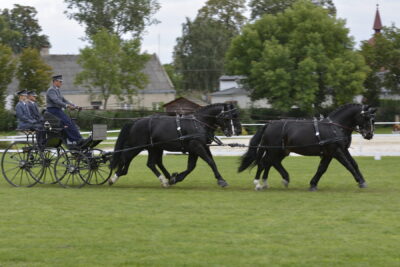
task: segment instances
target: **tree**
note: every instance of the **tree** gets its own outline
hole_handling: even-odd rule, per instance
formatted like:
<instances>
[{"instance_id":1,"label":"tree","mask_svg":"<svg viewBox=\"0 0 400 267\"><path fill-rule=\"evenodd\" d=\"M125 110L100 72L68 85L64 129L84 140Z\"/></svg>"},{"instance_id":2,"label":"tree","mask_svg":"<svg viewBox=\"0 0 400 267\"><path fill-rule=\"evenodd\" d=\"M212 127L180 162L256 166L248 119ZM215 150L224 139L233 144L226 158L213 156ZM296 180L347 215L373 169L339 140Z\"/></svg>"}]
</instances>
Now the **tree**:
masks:
<instances>
[{"instance_id":1,"label":"tree","mask_svg":"<svg viewBox=\"0 0 400 267\"><path fill-rule=\"evenodd\" d=\"M14 35L11 39L10 44L14 52L15 53L19 53L25 48L35 48L39 50L43 47L49 47L50 45L48 40L48 36L39 34L42 30L39 24L37 19L35 19L37 12L34 7L26 6L15 4L13 9L10 10L6 9L3 10L1 15L8 25L10 30L19 33L18 35Z\"/></svg>"},{"instance_id":2,"label":"tree","mask_svg":"<svg viewBox=\"0 0 400 267\"><path fill-rule=\"evenodd\" d=\"M5 99L5 95L7 88L8 84L10 84L12 80L15 68L15 60L13 57L12 51L10 47L6 46L7 45L0 44L0 111L4 109Z\"/></svg>"},{"instance_id":3,"label":"tree","mask_svg":"<svg viewBox=\"0 0 400 267\"><path fill-rule=\"evenodd\" d=\"M365 96L369 104L374 105L379 105L379 96L383 87L393 94L400 94L400 30L393 25L390 27L384 27L381 33L375 35L371 41L363 41L361 48L361 52L371 70L368 74L367 78L364 84L366 89Z\"/></svg>"},{"instance_id":4,"label":"tree","mask_svg":"<svg viewBox=\"0 0 400 267\"><path fill-rule=\"evenodd\" d=\"M251 12L251 19L253 20L259 18L265 14L272 14L274 15L278 13L282 12L287 8L291 7L297 0L250 0L249 5ZM336 8L332 0L310 0L313 4L323 7L327 9L331 15L336 15Z\"/></svg>"},{"instance_id":5,"label":"tree","mask_svg":"<svg viewBox=\"0 0 400 267\"><path fill-rule=\"evenodd\" d=\"M232 38L238 34L245 20L243 15L244 9L244 0L209 0L204 7L200 9L197 16L193 22L188 17L182 27L182 37L177 39L177 43L174 49L174 65L179 74L183 77L183 90L196 90L208 92L214 91L218 86L218 79L224 72L224 56Z\"/></svg>"},{"instance_id":6,"label":"tree","mask_svg":"<svg viewBox=\"0 0 400 267\"><path fill-rule=\"evenodd\" d=\"M147 77L142 71L146 62L150 59L150 55L140 54L140 39L122 41L116 34L110 34L105 28L91 37L91 47L87 47L81 50L78 62L83 68L83 71L78 74L76 78L76 84L82 85L102 100L104 100L104 109L106 109L108 100L111 95L116 95L122 100L124 95L130 95L134 93L136 89L143 89L147 82ZM100 90L99 95L95 90Z\"/></svg>"},{"instance_id":7,"label":"tree","mask_svg":"<svg viewBox=\"0 0 400 267\"><path fill-rule=\"evenodd\" d=\"M64 12L71 18L86 26L86 32L87 36L91 36L95 34L101 29L106 29L111 33L118 35L120 38L123 34L130 33L136 38L141 36L146 26L157 23L157 20L151 18L159 9L160 7L158 0L63 0L67 3L69 11Z\"/></svg>"},{"instance_id":8,"label":"tree","mask_svg":"<svg viewBox=\"0 0 400 267\"><path fill-rule=\"evenodd\" d=\"M348 35L348 30L344 26L344 22L328 15L327 11L307 1L299 1L290 8L276 15L266 15L256 22L245 27L242 34L234 39L227 53L227 67L231 74L248 76L247 84L251 91L251 96L253 100L267 98L274 107L286 112L294 105L310 112L313 108L319 108L331 96L334 104L338 105L351 102L354 96L361 93L363 89L362 84L366 76L367 68L361 56L354 51L352 39Z\"/></svg>"},{"instance_id":9,"label":"tree","mask_svg":"<svg viewBox=\"0 0 400 267\"><path fill-rule=\"evenodd\" d=\"M173 66L175 65L171 63L169 64L163 64L163 66L169 77L176 91L177 90L179 93L183 87L182 84L182 75L178 72L177 71L175 66Z\"/></svg>"},{"instance_id":10,"label":"tree","mask_svg":"<svg viewBox=\"0 0 400 267\"><path fill-rule=\"evenodd\" d=\"M18 32L14 31L10 29L8 24L5 18L1 15L0 16L0 44L3 44L8 46L11 47L14 41L21 38L21 34Z\"/></svg>"},{"instance_id":11,"label":"tree","mask_svg":"<svg viewBox=\"0 0 400 267\"><path fill-rule=\"evenodd\" d=\"M29 91L34 90L39 94L39 93L47 90L49 85L49 77L51 77L52 72L52 68L44 62L39 53L37 49L31 48L27 48L22 51L19 57L19 62L16 73L16 76L19 81L19 90L26 89Z\"/></svg>"}]
</instances>

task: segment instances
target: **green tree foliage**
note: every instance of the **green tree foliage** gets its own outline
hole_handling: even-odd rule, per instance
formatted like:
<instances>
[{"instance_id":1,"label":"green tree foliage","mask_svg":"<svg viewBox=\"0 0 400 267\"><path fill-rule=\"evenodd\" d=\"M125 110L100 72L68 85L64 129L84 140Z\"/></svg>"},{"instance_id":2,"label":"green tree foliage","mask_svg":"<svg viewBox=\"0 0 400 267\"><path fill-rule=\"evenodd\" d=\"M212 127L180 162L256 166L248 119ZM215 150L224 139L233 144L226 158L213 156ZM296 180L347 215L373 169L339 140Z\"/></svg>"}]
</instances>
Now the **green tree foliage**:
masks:
<instances>
[{"instance_id":1,"label":"green tree foliage","mask_svg":"<svg viewBox=\"0 0 400 267\"><path fill-rule=\"evenodd\" d=\"M353 44L343 21L328 15L327 11L307 1L300 1L284 12L276 15L266 15L254 23L244 27L243 33L234 39L227 55L227 67L231 74L244 75L248 77L247 85L252 89L251 94L253 100L267 98L276 109L287 110L296 105L305 111L320 107L324 101L328 100L327 95L332 96L333 103L337 105L351 102L354 96L361 93L363 89L362 84L366 76L367 68L361 56L352 50Z\"/></svg>"},{"instance_id":2,"label":"green tree foliage","mask_svg":"<svg viewBox=\"0 0 400 267\"><path fill-rule=\"evenodd\" d=\"M176 91L180 92L182 88L182 76L180 73L176 71L176 66L175 68L174 64L170 63L171 64L165 64L163 65L164 69L167 73Z\"/></svg>"},{"instance_id":3,"label":"green tree foliage","mask_svg":"<svg viewBox=\"0 0 400 267\"><path fill-rule=\"evenodd\" d=\"M5 100L5 96L8 84L10 84L12 80L15 69L16 62L13 56L11 48L5 45L1 44L0 45L0 111L4 109Z\"/></svg>"},{"instance_id":4,"label":"green tree foliage","mask_svg":"<svg viewBox=\"0 0 400 267\"><path fill-rule=\"evenodd\" d=\"M238 34L245 20L243 13L245 9L245 0L208 0L204 7L200 9L194 22L187 18L182 27L182 37L177 39L177 43L174 49L174 64L178 72L183 78L183 89L211 92L217 89L219 77L224 73L224 56L234 36Z\"/></svg>"},{"instance_id":5,"label":"green tree foliage","mask_svg":"<svg viewBox=\"0 0 400 267\"><path fill-rule=\"evenodd\" d=\"M16 76L19 81L19 90L25 89L29 90L35 90L39 95L39 93L47 90L49 86L49 77L51 77L52 72L52 68L47 64L43 60L40 55L37 49L31 48L27 48L22 51L19 57L19 62L16 73Z\"/></svg>"},{"instance_id":6,"label":"green tree foliage","mask_svg":"<svg viewBox=\"0 0 400 267\"><path fill-rule=\"evenodd\" d=\"M42 30L36 18L37 12L34 7L26 6L15 4L13 10L6 9L2 10L1 15L8 25L9 29L14 32L8 40L8 44L12 47L14 53L19 53L25 48L35 48L39 50L43 47L49 47L50 45L48 40L48 36L39 34Z\"/></svg>"},{"instance_id":7,"label":"green tree foliage","mask_svg":"<svg viewBox=\"0 0 400 267\"><path fill-rule=\"evenodd\" d=\"M140 39L126 41L122 41L117 35L108 33L107 29L103 29L91 37L91 47L87 47L81 50L81 53L78 59L78 63L83 67L83 71L78 74L75 81L78 84L88 88L89 92L95 93L99 100L104 100L104 109L106 109L108 100L111 95L119 96L122 100L125 95L132 95L138 89L144 88L147 83L147 77L142 71L146 62L150 59L149 55L140 54Z\"/></svg>"},{"instance_id":8,"label":"green tree foliage","mask_svg":"<svg viewBox=\"0 0 400 267\"><path fill-rule=\"evenodd\" d=\"M370 42L364 41L361 47L361 52L371 70L368 75L364 85L366 89L365 96L369 104L375 105L379 105L379 96L381 92L381 88L383 87L393 94L400 94L400 30L393 25L390 27L384 27L380 34L376 34Z\"/></svg>"},{"instance_id":9,"label":"green tree foliage","mask_svg":"<svg viewBox=\"0 0 400 267\"><path fill-rule=\"evenodd\" d=\"M292 6L297 0L250 0L249 5L251 12L251 19L253 20L259 18L265 14L272 14L274 15L278 13L282 12L287 8ZM311 2L315 4L323 7L327 9L331 15L336 15L336 8L332 0L311 0Z\"/></svg>"},{"instance_id":10,"label":"green tree foliage","mask_svg":"<svg viewBox=\"0 0 400 267\"><path fill-rule=\"evenodd\" d=\"M21 33L11 30L8 23L5 18L1 15L0 16L0 44L3 44L11 47L13 43L13 41L21 38Z\"/></svg>"},{"instance_id":11,"label":"green tree foliage","mask_svg":"<svg viewBox=\"0 0 400 267\"><path fill-rule=\"evenodd\" d=\"M158 0L64 0L70 10L65 12L73 19L86 26L86 33L88 37L98 32L99 30L104 28L120 37L126 33L131 33L135 37L140 37L146 26L157 23L157 20L151 18L159 10L160 6Z\"/></svg>"}]
</instances>

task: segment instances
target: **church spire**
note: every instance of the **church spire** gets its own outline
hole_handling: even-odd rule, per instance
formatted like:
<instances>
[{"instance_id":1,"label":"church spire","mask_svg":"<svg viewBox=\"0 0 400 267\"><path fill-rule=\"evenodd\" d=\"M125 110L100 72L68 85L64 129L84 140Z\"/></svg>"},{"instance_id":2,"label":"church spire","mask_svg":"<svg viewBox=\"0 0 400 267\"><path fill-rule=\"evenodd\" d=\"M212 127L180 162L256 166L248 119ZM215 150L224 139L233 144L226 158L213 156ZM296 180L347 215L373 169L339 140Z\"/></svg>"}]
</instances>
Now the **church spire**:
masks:
<instances>
[{"instance_id":1,"label":"church spire","mask_svg":"<svg viewBox=\"0 0 400 267\"><path fill-rule=\"evenodd\" d=\"M379 10L379 4L377 4L377 8L374 22L373 28L375 31L375 33L380 33L382 28L382 24L380 15Z\"/></svg>"}]
</instances>

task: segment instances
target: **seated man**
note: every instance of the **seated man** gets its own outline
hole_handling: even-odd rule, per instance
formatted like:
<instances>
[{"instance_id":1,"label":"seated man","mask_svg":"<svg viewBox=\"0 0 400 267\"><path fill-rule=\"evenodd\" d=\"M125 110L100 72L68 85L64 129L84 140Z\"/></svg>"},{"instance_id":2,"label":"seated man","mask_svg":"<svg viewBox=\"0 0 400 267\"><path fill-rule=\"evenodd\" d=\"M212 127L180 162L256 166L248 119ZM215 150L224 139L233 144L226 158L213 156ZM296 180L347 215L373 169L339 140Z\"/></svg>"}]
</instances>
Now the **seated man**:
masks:
<instances>
[{"instance_id":1,"label":"seated man","mask_svg":"<svg viewBox=\"0 0 400 267\"><path fill-rule=\"evenodd\" d=\"M36 131L36 135L37 141L39 145L44 145L45 140L45 136L43 125L41 121L35 119L29 109L27 101L27 95L28 95L26 90L22 90L17 93L19 97L19 101L15 107L18 124L17 128L23 130L34 130Z\"/></svg>"},{"instance_id":2,"label":"seated man","mask_svg":"<svg viewBox=\"0 0 400 267\"><path fill-rule=\"evenodd\" d=\"M19 101L16 106L15 109L18 122L18 129L30 130L34 130L41 127L41 126L40 122L34 119L31 114L28 107L27 102L27 92L26 90L22 90L17 93L19 97Z\"/></svg>"},{"instance_id":3,"label":"seated man","mask_svg":"<svg viewBox=\"0 0 400 267\"><path fill-rule=\"evenodd\" d=\"M27 94L28 94L27 99L28 97L26 104L27 102L28 109L32 118L39 122L44 123L44 121L43 117L40 112L39 109L37 102L37 98L36 100L37 95L35 91L28 91Z\"/></svg>"},{"instance_id":4,"label":"seated man","mask_svg":"<svg viewBox=\"0 0 400 267\"><path fill-rule=\"evenodd\" d=\"M70 118L64 113L62 109L68 108L70 109L79 108L73 104L62 96L60 89L62 85L62 75L57 75L52 77L53 85L47 91L46 97L47 111L60 119L63 123L65 127L65 132L67 136L67 144L72 145L81 145L85 141L80 134L79 130L77 128Z\"/></svg>"}]
</instances>

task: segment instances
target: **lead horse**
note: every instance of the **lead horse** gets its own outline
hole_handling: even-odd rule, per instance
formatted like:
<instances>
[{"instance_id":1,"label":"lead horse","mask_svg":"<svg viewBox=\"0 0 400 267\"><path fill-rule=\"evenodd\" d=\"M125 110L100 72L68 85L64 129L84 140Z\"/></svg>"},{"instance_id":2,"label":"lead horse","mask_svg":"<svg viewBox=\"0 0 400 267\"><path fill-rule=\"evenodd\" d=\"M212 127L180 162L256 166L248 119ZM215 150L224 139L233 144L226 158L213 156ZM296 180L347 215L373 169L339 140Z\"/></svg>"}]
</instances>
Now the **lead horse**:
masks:
<instances>
[{"instance_id":1,"label":"lead horse","mask_svg":"<svg viewBox=\"0 0 400 267\"><path fill-rule=\"evenodd\" d=\"M241 125L239 119L239 113L233 104L213 104L201 108L191 115L179 115L175 116L155 115L137 119L125 125L122 129L117 139L111 164L111 168L116 170L115 176L109 179L109 184L112 185L122 176L127 174L130 163L134 157L144 150L148 150L148 158L147 165L161 182L164 187L174 184L183 180L195 167L199 157L206 161L213 171L216 179L219 186L224 187L229 185L222 177L218 170L208 146L215 138L215 132L217 128L221 128L226 136L239 135L241 132ZM178 152L184 152L189 154L188 159L187 169L180 173L175 173L171 176L162 163L163 150ZM158 167L163 174L159 173Z\"/></svg>"},{"instance_id":2,"label":"lead horse","mask_svg":"<svg viewBox=\"0 0 400 267\"><path fill-rule=\"evenodd\" d=\"M247 152L242 156L240 166L238 170L240 172L253 165L257 165L257 172L254 181L256 191L268 187L267 182L268 174L271 167L274 167L282 176L284 185L288 186L289 182L289 174L282 165L282 160L292 152L307 156L320 156L321 160L318 169L316 173L310 182L310 191L315 191L321 177L326 171L333 157L340 162L347 170L351 172L361 189L367 186L356 162L349 153L348 149L351 143L351 133L356 130L361 133L364 139L371 140L374 133L374 121L376 109L365 105L355 104L347 104L338 108L329 114L327 118L320 120L307 120L303 119L299 120L280 120L268 122L261 128L257 132L250 141L249 148ZM263 185L259 180L263 171Z\"/></svg>"}]
</instances>

